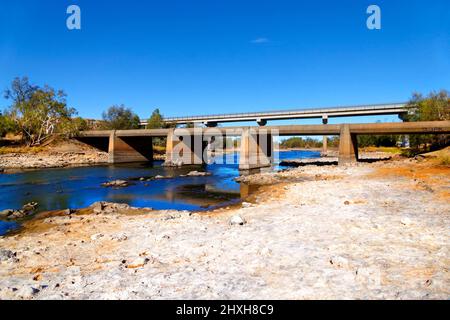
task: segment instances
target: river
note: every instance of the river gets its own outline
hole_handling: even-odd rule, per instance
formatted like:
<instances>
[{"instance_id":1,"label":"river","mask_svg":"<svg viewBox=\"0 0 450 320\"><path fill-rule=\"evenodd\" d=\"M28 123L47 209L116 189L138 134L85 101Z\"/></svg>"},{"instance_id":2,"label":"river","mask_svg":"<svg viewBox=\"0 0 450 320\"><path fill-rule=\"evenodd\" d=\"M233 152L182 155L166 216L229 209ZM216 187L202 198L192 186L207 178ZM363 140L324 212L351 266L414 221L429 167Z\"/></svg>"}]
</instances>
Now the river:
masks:
<instances>
[{"instance_id":1,"label":"river","mask_svg":"<svg viewBox=\"0 0 450 320\"><path fill-rule=\"evenodd\" d=\"M192 211L205 210L238 202L241 197L241 185L233 180L239 173L238 164L216 164L199 167L190 166L179 168L167 168L161 166L162 162L155 161L153 165L147 163L106 165L85 167L77 167L50 169L28 170L7 174L0 174L0 210L11 209L19 209L25 204L33 201L39 203L38 212L70 208L74 209L86 207L97 201L104 201L124 203L138 207L150 207L158 210L165 209L188 210ZM307 158L316 158L321 155L318 151L283 151L279 153L279 160ZM102 183L117 179L122 179L130 181L131 185L125 188L111 188L101 187ZM0 235L19 226L19 224L0 220ZM211 176L191 177L179 177L193 170L210 172ZM158 175L171 178L146 181L140 181L140 178L150 178ZM282 168L275 164L274 171ZM231 155L235 161L238 155Z\"/></svg>"}]
</instances>

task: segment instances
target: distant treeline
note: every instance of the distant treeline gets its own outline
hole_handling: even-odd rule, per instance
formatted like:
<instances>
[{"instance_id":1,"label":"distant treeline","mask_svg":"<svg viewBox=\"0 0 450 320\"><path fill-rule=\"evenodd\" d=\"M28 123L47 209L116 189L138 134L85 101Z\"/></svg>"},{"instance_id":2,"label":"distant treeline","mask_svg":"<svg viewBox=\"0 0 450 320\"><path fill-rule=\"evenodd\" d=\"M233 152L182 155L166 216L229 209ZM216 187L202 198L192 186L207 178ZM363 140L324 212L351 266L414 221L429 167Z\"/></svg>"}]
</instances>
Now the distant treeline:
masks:
<instances>
[{"instance_id":1,"label":"distant treeline","mask_svg":"<svg viewBox=\"0 0 450 320\"><path fill-rule=\"evenodd\" d=\"M323 142L324 141L311 138L293 137L280 141L280 147L286 149L291 149L302 148L300 149L306 148L304 149L313 148L322 148L323 146ZM328 137L327 142L328 140L328 146L333 147L337 147L339 143L339 137L335 136L331 137Z\"/></svg>"}]
</instances>

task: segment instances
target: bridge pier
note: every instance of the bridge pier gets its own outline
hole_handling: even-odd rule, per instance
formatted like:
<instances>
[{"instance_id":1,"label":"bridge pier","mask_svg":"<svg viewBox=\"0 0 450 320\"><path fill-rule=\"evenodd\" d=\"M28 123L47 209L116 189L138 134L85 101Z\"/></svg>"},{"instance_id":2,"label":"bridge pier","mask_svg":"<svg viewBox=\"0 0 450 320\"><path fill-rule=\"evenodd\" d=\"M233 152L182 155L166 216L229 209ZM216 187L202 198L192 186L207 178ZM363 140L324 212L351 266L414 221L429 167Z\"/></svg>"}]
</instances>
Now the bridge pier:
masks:
<instances>
[{"instance_id":1,"label":"bridge pier","mask_svg":"<svg viewBox=\"0 0 450 320\"><path fill-rule=\"evenodd\" d=\"M327 155L328 151L327 144L328 140L328 136L323 136L323 144L322 155L325 156ZM322 118L322 124L328 124L328 115L323 115Z\"/></svg>"},{"instance_id":2,"label":"bridge pier","mask_svg":"<svg viewBox=\"0 0 450 320\"><path fill-rule=\"evenodd\" d=\"M351 134L350 128L348 124L342 124L340 131L339 154L338 163L340 165L357 162L358 158L358 147L357 138L356 134Z\"/></svg>"},{"instance_id":3,"label":"bridge pier","mask_svg":"<svg viewBox=\"0 0 450 320\"><path fill-rule=\"evenodd\" d=\"M241 138L241 142L239 164L239 170L249 170L258 168L269 167L273 162L273 141L271 133L259 133L254 129L249 128L245 128L242 133Z\"/></svg>"},{"instance_id":4,"label":"bridge pier","mask_svg":"<svg viewBox=\"0 0 450 320\"><path fill-rule=\"evenodd\" d=\"M200 165L204 164L203 154L206 144L203 142L202 129L198 129L200 130L199 134L190 134L190 132L182 129L171 129L167 135L166 152L166 158L165 165L169 166L174 165L178 166L181 165Z\"/></svg>"},{"instance_id":5,"label":"bridge pier","mask_svg":"<svg viewBox=\"0 0 450 320\"><path fill-rule=\"evenodd\" d=\"M109 138L109 144L108 148L109 156L108 163L115 163L142 162L153 161L152 137L141 137L137 136L123 137L117 137L113 130Z\"/></svg>"}]
</instances>

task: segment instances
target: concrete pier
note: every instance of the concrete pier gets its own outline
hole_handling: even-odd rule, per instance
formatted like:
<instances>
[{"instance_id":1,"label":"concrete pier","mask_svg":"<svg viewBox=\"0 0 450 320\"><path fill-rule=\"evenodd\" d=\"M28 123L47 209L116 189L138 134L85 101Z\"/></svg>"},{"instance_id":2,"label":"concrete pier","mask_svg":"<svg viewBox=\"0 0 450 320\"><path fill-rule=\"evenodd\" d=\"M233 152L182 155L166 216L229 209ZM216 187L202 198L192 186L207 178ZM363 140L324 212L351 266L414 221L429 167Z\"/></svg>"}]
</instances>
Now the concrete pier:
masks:
<instances>
[{"instance_id":1,"label":"concrete pier","mask_svg":"<svg viewBox=\"0 0 450 320\"><path fill-rule=\"evenodd\" d=\"M357 162L358 158L358 147L357 138L356 134L351 133L349 125L346 124L341 126L340 134L339 153L339 159L338 157L339 164L346 164L354 162Z\"/></svg>"},{"instance_id":2,"label":"concrete pier","mask_svg":"<svg viewBox=\"0 0 450 320\"><path fill-rule=\"evenodd\" d=\"M205 164L203 154L207 143L203 141L202 130L200 127L193 135L189 130L179 129L170 129L167 135L166 150L166 165L200 165Z\"/></svg>"},{"instance_id":3,"label":"concrete pier","mask_svg":"<svg viewBox=\"0 0 450 320\"><path fill-rule=\"evenodd\" d=\"M205 160L204 153L209 141L213 141L212 137L220 138L234 136L241 136L241 144L239 164L239 169L246 170L268 167L273 163L274 151L273 153L274 136L327 136L340 135L339 156L339 164L345 164L358 161L358 152L357 135L365 134L450 134L450 121L433 121L429 122L413 122L346 124L298 125L256 127L235 127L160 129L152 129L89 131L81 132L77 139L109 153L109 163L152 161L152 137L167 137L167 148L166 153L167 161L179 165L204 164Z\"/></svg>"},{"instance_id":4,"label":"concrete pier","mask_svg":"<svg viewBox=\"0 0 450 320\"><path fill-rule=\"evenodd\" d=\"M270 166L273 162L273 145L272 136L268 131L264 132L264 131L259 132L251 128L247 128L242 131L241 140L240 152L239 167L240 170L249 170L253 169L266 167Z\"/></svg>"}]
</instances>

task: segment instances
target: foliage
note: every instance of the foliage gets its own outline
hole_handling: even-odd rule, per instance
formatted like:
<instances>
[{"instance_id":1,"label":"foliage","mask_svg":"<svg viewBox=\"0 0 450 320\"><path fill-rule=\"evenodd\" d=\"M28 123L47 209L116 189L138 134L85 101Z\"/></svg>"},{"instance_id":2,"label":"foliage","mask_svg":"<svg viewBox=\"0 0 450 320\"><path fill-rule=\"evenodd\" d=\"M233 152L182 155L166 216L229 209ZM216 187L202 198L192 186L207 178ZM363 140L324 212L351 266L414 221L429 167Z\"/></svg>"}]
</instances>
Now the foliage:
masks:
<instances>
[{"instance_id":1,"label":"foliage","mask_svg":"<svg viewBox=\"0 0 450 320\"><path fill-rule=\"evenodd\" d=\"M340 137L338 136L331 136L333 137L328 137L327 140L327 146L330 147L335 147L335 148L339 147Z\"/></svg>"},{"instance_id":2,"label":"foliage","mask_svg":"<svg viewBox=\"0 0 450 320\"><path fill-rule=\"evenodd\" d=\"M162 116L159 109L155 109L152 113L151 117L148 120L147 129L157 129L164 128L165 124Z\"/></svg>"},{"instance_id":3,"label":"foliage","mask_svg":"<svg viewBox=\"0 0 450 320\"><path fill-rule=\"evenodd\" d=\"M291 137L291 138L283 140L279 145L283 148L318 148L322 147L322 141L314 140L316 139L308 138L304 139L300 137Z\"/></svg>"},{"instance_id":4,"label":"foliage","mask_svg":"<svg viewBox=\"0 0 450 320\"><path fill-rule=\"evenodd\" d=\"M74 117L76 118L69 119L65 119L61 122L60 126L61 130L63 133L63 135L69 138L76 136L79 132L85 130L89 130L91 129L87 121L84 119L80 117Z\"/></svg>"},{"instance_id":5,"label":"foliage","mask_svg":"<svg viewBox=\"0 0 450 320\"><path fill-rule=\"evenodd\" d=\"M448 91L442 90L439 92L432 92L427 95L429 96L424 97L420 94L414 93L408 104L409 113L404 118L405 121L439 121L450 120L450 97ZM439 148L450 143L449 135L410 135L410 144L412 148L420 149L421 148L428 149L426 148L432 149Z\"/></svg>"},{"instance_id":6,"label":"foliage","mask_svg":"<svg viewBox=\"0 0 450 320\"><path fill-rule=\"evenodd\" d=\"M5 91L5 98L12 100L12 104L9 109L8 116L17 126L28 146L33 146L41 144L47 138L55 132L65 133L64 128L60 126L65 122L70 121L72 115L76 114L75 109L67 107L65 93L60 90L56 91L52 88L48 86L41 88L35 85L30 84L27 77L15 78L12 82L11 87Z\"/></svg>"},{"instance_id":7,"label":"foliage","mask_svg":"<svg viewBox=\"0 0 450 320\"><path fill-rule=\"evenodd\" d=\"M0 137L4 137L7 133L11 132L15 132L14 133L18 131L18 128L16 124L11 118L8 114L2 114L0 111Z\"/></svg>"},{"instance_id":8,"label":"foliage","mask_svg":"<svg viewBox=\"0 0 450 320\"><path fill-rule=\"evenodd\" d=\"M442 89L439 93L431 92L427 97L423 97L420 93L414 93L408 104L409 111L403 120L407 121L439 121L450 120L450 97L448 91Z\"/></svg>"},{"instance_id":9,"label":"foliage","mask_svg":"<svg viewBox=\"0 0 450 320\"><path fill-rule=\"evenodd\" d=\"M123 105L112 105L107 111L103 113L102 117L103 117L105 129L118 130L134 129L138 129L140 125L140 120L138 116L129 108L127 108Z\"/></svg>"},{"instance_id":10,"label":"foliage","mask_svg":"<svg viewBox=\"0 0 450 320\"><path fill-rule=\"evenodd\" d=\"M400 136L396 135L359 135L358 138L358 146L361 147L367 147L371 146L380 147L391 147L396 146L398 140L399 141L400 140Z\"/></svg>"}]
</instances>

